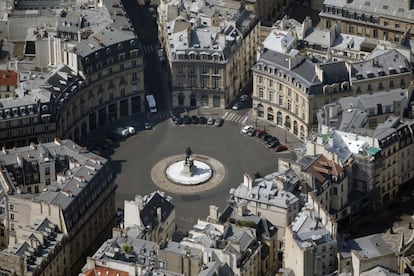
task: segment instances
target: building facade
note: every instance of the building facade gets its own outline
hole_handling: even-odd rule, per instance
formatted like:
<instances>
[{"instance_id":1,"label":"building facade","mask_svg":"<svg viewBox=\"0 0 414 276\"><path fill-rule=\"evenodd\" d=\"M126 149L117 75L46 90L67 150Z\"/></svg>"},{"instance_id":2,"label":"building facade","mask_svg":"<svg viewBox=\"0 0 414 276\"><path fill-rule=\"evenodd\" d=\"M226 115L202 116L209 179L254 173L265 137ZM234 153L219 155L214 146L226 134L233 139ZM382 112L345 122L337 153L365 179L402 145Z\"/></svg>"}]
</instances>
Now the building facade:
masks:
<instances>
[{"instance_id":1,"label":"building facade","mask_svg":"<svg viewBox=\"0 0 414 276\"><path fill-rule=\"evenodd\" d=\"M109 161L92 153L69 140L62 140L56 139L55 142L39 144L3 151L0 157L2 161L2 169L0 173L0 179L2 191L5 195L5 205L7 248L0 252L1 268L8 273L15 273L19 275L74 275L78 273L90 251L95 249L111 234L111 230L115 222L115 186Z\"/></svg>"},{"instance_id":2,"label":"building facade","mask_svg":"<svg viewBox=\"0 0 414 276\"><path fill-rule=\"evenodd\" d=\"M241 8L240 3L235 1L224 2L216 1L207 4L202 0L181 5L178 2L163 0L158 7L159 17L159 39L165 50L168 63L173 107L211 107L224 108L237 96L251 77L250 70L256 59L256 49L259 42L259 19L254 13Z\"/></svg>"},{"instance_id":3,"label":"building facade","mask_svg":"<svg viewBox=\"0 0 414 276\"><path fill-rule=\"evenodd\" d=\"M396 0L398 1L376 1L376 2L360 0L348 1L337 1L325 0L323 3L323 9L319 14L322 26L329 28L336 23L340 24L342 32L346 33L359 35L372 38L388 40L398 42L405 39L414 39L414 32L413 28L414 24L414 6L412 1Z\"/></svg>"},{"instance_id":4,"label":"building facade","mask_svg":"<svg viewBox=\"0 0 414 276\"><path fill-rule=\"evenodd\" d=\"M124 201L124 220L123 227L119 231L124 232L133 229L137 231L136 237L141 239L150 240L159 243L163 241L171 239L176 228L175 217L175 207L171 201L171 197L165 196L163 192L157 191L145 196L144 197L137 195L133 201Z\"/></svg>"},{"instance_id":5,"label":"building facade","mask_svg":"<svg viewBox=\"0 0 414 276\"><path fill-rule=\"evenodd\" d=\"M405 56L395 49L374 51L362 61L356 62L340 61L326 62L301 55L298 50L294 49L285 54L263 48L257 63L253 67L253 108L257 117L286 130L303 140L308 136L310 132L317 124L317 112L323 105L337 100L342 97L372 93L399 88L406 88L410 85L412 77L412 67L409 61Z\"/></svg>"},{"instance_id":6,"label":"building facade","mask_svg":"<svg viewBox=\"0 0 414 276\"><path fill-rule=\"evenodd\" d=\"M236 189L230 189L228 203L235 208L244 208L252 214L266 217L274 226L278 228L278 264L283 267L283 258L285 231L286 227L291 223L299 212L301 207L301 203L297 195L300 181L295 172L291 168L284 171L274 173L258 179L253 180L249 175L244 175L244 181Z\"/></svg>"},{"instance_id":7,"label":"building facade","mask_svg":"<svg viewBox=\"0 0 414 276\"><path fill-rule=\"evenodd\" d=\"M16 34L16 41L26 40L25 49L33 49L30 56L27 51L23 54L34 62L14 61L20 82L13 92L10 85L8 94L13 93L14 97L1 100L0 117L0 132L1 146L8 148L27 145L31 142L50 142L55 137L68 138L78 142L86 143L89 132L109 122L134 113L145 111L145 107L142 47L130 24L121 4L110 0L104 3L97 1L88 10L81 6L74 6L72 10L49 9L47 15L42 9L27 18L31 26L11 20L8 25L16 24L16 30L29 33L25 36ZM24 18L27 14L16 15L16 18ZM33 36L33 32L40 34ZM16 13L22 12L15 9ZM28 67L31 63L35 66Z\"/></svg>"},{"instance_id":8,"label":"building facade","mask_svg":"<svg viewBox=\"0 0 414 276\"><path fill-rule=\"evenodd\" d=\"M308 201L295 219L291 226L286 229L286 247L285 266L292 269L294 275L326 275L333 272L337 269L336 260L337 245L336 242L336 222L329 214L325 208L321 206L319 200L310 193L308 195Z\"/></svg>"}]
</instances>

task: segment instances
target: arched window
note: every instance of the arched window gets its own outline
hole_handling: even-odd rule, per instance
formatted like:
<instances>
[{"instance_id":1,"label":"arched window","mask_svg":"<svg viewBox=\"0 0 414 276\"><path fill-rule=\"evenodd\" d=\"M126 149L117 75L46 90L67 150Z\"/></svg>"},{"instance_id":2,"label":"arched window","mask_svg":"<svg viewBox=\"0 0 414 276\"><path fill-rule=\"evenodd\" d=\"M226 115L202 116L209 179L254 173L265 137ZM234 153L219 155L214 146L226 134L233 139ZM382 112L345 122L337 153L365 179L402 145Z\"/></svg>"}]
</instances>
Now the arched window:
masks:
<instances>
[{"instance_id":1,"label":"arched window","mask_svg":"<svg viewBox=\"0 0 414 276\"><path fill-rule=\"evenodd\" d=\"M277 125L279 126L283 126L283 117L281 112L279 110L277 113Z\"/></svg>"},{"instance_id":2,"label":"arched window","mask_svg":"<svg viewBox=\"0 0 414 276\"><path fill-rule=\"evenodd\" d=\"M285 128L290 129L291 127L291 121L289 116L286 116L285 119Z\"/></svg>"},{"instance_id":3,"label":"arched window","mask_svg":"<svg viewBox=\"0 0 414 276\"><path fill-rule=\"evenodd\" d=\"M303 140L305 139L305 131L303 126L300 126L300 139Z\"/></svg>"},{"instance_id":4,"label":"arched window","mask_svg":"<svg viewBox=\"0 0 414 276\"><path fill-rule=\"evenodd\" d=\"M267 110L267 120L273 122L274 120L274 115L273 110L270 106Z\"/></svg>"},{"instance_id":5,"label":"arched window","mask_svg":"<svg viewBox=\"0 0 414 276\"><path fill-rule=\"evenodd\" d=\"M298 135L298 124L296 120L294 122L293 131L294 135Z\"/></svg>"},{"instance_id":6,"label":"arched window","mask_svg":"<svg viewBox=\"0 0 414 276\"><path fill-rule=\"evenodd\" d=\"M257 107L257 116L261 118L264 118L264 109L262 104L258 104Z\"/></svg>"}]
</instances>

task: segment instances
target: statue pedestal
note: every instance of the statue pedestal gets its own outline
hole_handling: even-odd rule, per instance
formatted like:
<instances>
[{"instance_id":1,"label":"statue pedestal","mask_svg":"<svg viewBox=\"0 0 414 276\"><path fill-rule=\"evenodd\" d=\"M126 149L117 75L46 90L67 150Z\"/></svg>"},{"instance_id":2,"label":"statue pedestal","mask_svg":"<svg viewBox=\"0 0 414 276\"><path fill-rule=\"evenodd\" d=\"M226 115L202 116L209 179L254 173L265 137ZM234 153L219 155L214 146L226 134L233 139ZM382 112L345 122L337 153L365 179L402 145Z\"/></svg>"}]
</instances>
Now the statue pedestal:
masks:
<instances>
[{"instance_id":1,"label":"statue pedestal","mask_svg":"<svg viewBox=\"0 0 414 276\"><path fill-rule=\"evenodd\" d=\"M192 159L187 159L181 172L181 175L185 176L190 177L192 176L196 168L194 164Z\"/></svg>"}]
</instances>

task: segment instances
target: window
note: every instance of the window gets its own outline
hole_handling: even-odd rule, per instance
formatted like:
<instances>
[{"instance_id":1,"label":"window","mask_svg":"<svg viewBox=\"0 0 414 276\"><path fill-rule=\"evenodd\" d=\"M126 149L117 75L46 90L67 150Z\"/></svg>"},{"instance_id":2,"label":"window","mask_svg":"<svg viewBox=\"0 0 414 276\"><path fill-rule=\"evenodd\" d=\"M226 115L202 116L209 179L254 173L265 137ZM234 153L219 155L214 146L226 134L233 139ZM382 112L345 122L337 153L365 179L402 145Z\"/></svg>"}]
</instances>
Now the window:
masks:
<instances>
[{"instance_id":1,"label":"window","mask_svg":"<svg viewBox=\"0 0 414 276\"><path fill-rule=\"evenodd\" d=\"M219 68L220 67L216 66L214 68L214 74L219 74Z\"/></svg>"},{"instance_id":2,"label":"window","mask_svg":"<svg viewBox=\"0 0 414 276\"><path fill-rule=\"evenodd\" d=\"M178 65L178 73L183 73L183 66L182 65Z\"/></svg>"},{"instance_id":3,"label":"window","mask_svg":"<svg viewBox=\"0 0 414 276\"><path fill-rule=\"evenodd\" d=\"M274 91L270 91L269 94L269 101L272 102L274 101Z\"/></svg>"},{"instance_id":4,"label":"window","mask_svg":"<svg viewBox=\"0 0 414 276\"><path fill-rule=\"evenodd\" d=\"M260 99L261 97L261 100L264 96L264 88L263 87L259 87L259 92L258 95Z\"/></svg>"},{"instance_id":5,"label":"window","mask_svg":"<svg viewBox=\"0 0 414 276\"><path fill-rule=\"evenodd\" d=\"M15 217L13 213L10 214L10 219L13 220L14 220Z\"/></svg>"},{"instance_id":6,"label":"window","mask_svg":"<svg viewBox=\"0 0 414 276\"><path fill-rule=\"evenodd\" d=\"M218 77L213 77L213 88L217 89L218 87L219 89L220 82L220 78Z\"/></svg>"},{"instance_id":7,"label":"window","mask_svg":"<svg viewBox=\"0 0 414 276\"><path fill-rule=\"evenodd\" d=\"M50 167L45 167L45 175L50 175Z\"/></svg>"},{"instance_id":8,"label":"window","mask_svg":"<svg viewBox=\"0 0 414 276\"><path fill-rule=\"evenodd\" d=\"M283 96L281 93L278 98L279 104L278 102L279 106L283 106Z\"/></svg>"},{"instance_id":9,"label":"window","mask_svg":"<svg viewBox=\"0 0 414 276\"><path fill-rule=\"evenodd\" d=\"M263 78L264 77L260 76L258 78L258 83L263 83Z\"/></svg>"},{"instance_id":10,"label":"window","mask_svg":"<svg viewBox=\"0 0 414 276\"><path fill-rule=\"evenodd\" d=\"M269 87L272 87L273 85L273 80L269 79Z\"/></svg>"},{"instance_id":11,"label":"window","mask_svg":"<svg viewBox=\"0 0 414 276\"><path fill-rule=\"evenodd\" d=\"M203 64L202 67L202 73L207 73L208 72L208 68L207 65Z\"/></svg>"},{"instance_id":12,"label":"window","mask_svg":"<svg viewBox=\"0 0 414 276\"><path fill-rule=\"evenodd\" d=\"M191 73L195 73L195 66L194 65L190 65L189 68L189 72Z\"/></svg>"},{"instance_id":13,"label":"window","mask_svg":"<svg viewBox=\"0 0 414 276\"><path fill-rule=\"evenodd\" d=\"M10 210L14 210L14 205L13 204L9 204L9 208Z\"/></svg>"},{"instance_id":14,"label":"window","mask_svg":"<svg viewBox=\"0 0 414 276\"><path fill-rule=\"evenodd\" d=\"M190 87L196 87L196 77L194 76L190 76Z\"/></svg>"},{"instance_id":15,"label":"window","mask_svg":"<svg viewBox=\"0 0 414 276\"><path fill-rule=\"evenodd\" d=\"M203 88L208 87L208 76L202 76L202 86Z\"/></svg>"},{"instance_id":16,"label":"window","mask_svg":"<svg viewBox=\"0 0 414 276\"><path fill-rule=\"evenodd\" d=\"M290 112L291 109L291 101L292 100L288 99L287 108Z\"/></svg>"}]
</instances>

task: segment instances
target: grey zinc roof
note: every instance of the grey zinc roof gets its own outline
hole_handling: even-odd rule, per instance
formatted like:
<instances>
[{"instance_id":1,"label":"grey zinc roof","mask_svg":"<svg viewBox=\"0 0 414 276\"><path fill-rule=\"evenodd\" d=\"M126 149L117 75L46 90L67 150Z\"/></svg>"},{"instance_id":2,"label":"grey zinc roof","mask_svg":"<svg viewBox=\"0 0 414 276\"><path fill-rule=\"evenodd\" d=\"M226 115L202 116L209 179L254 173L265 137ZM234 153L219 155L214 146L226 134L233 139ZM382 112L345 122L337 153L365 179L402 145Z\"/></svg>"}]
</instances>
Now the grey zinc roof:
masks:
<instances>
[{"instance_id":1,"label":"grey zinc roof","mask_svg":"<svg viewBox=\"0 0 414 276\"><path fill-rule=\"evenodd\" d=\"M354 80L358 80L360 76L363 79L379 77L383 75L389 75L408 72L412 70L412 67L406 57L398 51L394 49L388 50L379 50L375 51L363 61L357 62L351 64L351 78Z\"/></svg>"},{"instance_id":2,"label":"grey zinc roof","mask_svg":"<svg viewBox=\"0 0 414 276\"><path fill-rule=\"evenodd\" d=\"M60 206L64 214L65 218L72 216L69 212L71 208L68 208L75 200L79 194L95 176L97 171L101 169L108 160L102 157L96 155L79 146L70 140L55 142L45 143L34 148L27 146L8 150L7 154L0 154L0 159L6 165L17 164L17 154L25 159L30 157L32 163L34 157L37 162L45 162L41 153L47 150L47 157L57 160L61 157L67 157L77 162L79 166L66 171L64 180L59 183L54 179L46 190L36 194L22 193L18 193L18 188L12 183L13 196Z\"/></svg>"},{"instance_id":3,"label":"grey zinc roof","mask_svg":"<svg viewBox=\"0 0 414 276\"><path fill-rule=\"evenodd\" d=\"M327 242L334 240L333 239L329 232L326 229L319 226L317 221L303 212L300 212L297 216L292 224L292 229L295 233L294 238L298 245L302 248L307 248L312 246L315 244L319 244Z\"/></svg>"},{"instance_id":4,"label":"grey zinc roof","mask_svg":"<svg viewBox=\"0 0 414 276\"><path fill-rule=\"evenodd\" d=\"M245 252L250 245L255 239L255 238L251 233L240 227L235 226L233 225L229 225L226 229L225 233L224 234L223 239L225 239L233 244L233 249L236 244L238 248L239 247L237 252L242 253L240 252Z\"/></svg>"},{"instance_id":5,"label":"grey zinc roof","mask_svg":"<svg viewBox=\"0 0 414 276\"><path fill-rule=\"evenodd\" d=\"M156 253L157 251L157 244L151 241L140 239L135 239L128 237L119 237L106 240L101 246L94 254L92 258L98 260L106 260L110 259L124 262L137 263L141 265L150 265L150 262L154 260L152 259L157 257ZM127 246L130 250L126 251L124 250Z\"/></svg>"},{"instance_id":6,"label":"grey zinc roof","mask_svg":"<svg viewBox=\"0 0 414 276\"><path fill-rule=\"evenodd\" d=\"M166 221L175 207L174 205L158 192L155 192L150 195L150 198L146 202L143 208L140 212L140 214L143 225L148 226L157 224L157 208L161 208L161 221L164 222Z\"/></svg>"},{"instance_id":7,"label":"grey zinc roof","mask_svg":"<svg viewBox=\"0 0 414 276\"><path fill-rule=\"evenodd\" d=\"M320 84L320 80L317 77L315 71L315 65L308 59L304 57L304 61L302 62L292 70L289 71L289 63L288 61L289 55L269 50L266 50L261 56L258 63L262 62L273 66L278 69L285 71L285 73L289 74L298 79L302 80L303 84L309 87L316 84Z\"/></svg>"},{"instance_id":8,"label":"grey zinc roof","mask_svg":"<svg viewBox=\"0 0 414 276\"><path fill-rule=\"evenodd\" d=\"M233 53L232 47L237 47L237 40L243 38L258 21L257 16L250 11L240 9L240 3L236 1L221 1L211 0L207 3L203 1L185 2L181 5L176 2L167 3L167 13L170 5L175 5L179 6L180 11L188 17L181 15L175 18L168 18L166 23L168 31L167 36L171 55L170 59L173 60L177 58L177 54L193 52L199 54L204 53L210 55L214 53L220 55L221 59L220 62L225 62ZM205 25L203 19L200 24L198 18L212 17L219 13L220 22L220 26ZM226 41L219 39L218 33L225 36ZM186 9L191 12L186 13Z\"/></svg>"},{"instance_id":9,"label":"grey zinc roof","mask_svg":"<svg viewBox=\"0 0 414 276\"><path fill-rule=\"evenodd\" d=\"M243 183L236 188L229 191L231 194L238 198L245 199L249 201L253 201L262 202L283 208L287 208L298 201L298 198L294 194L289 191L283 189L279 190L276 185L273 181L273 178L278 177L283 177L285 172L276 172L259 179L254 180L253 186L250 191ZM291 178L288 176L286 184L282 184L289 190L293 189L298 185L298 180L297 176Z\"/></svg>"},{"instance_id":10,"label":"grey zinc roof","mask_svg":"<svg viewBox=\"0 0 414 276\"><path fill-rule=\"evenodd\" d=\"M397 276L402 274L396 273L395 273L379 265L369 270L365 271L360 274L360 276Z\"/></svg>"},{"instance_id":11,"label":"grey zinc roof","mask_svg":"<svg viewBox=\"0 0 414 276\"><path fill-rule=\"evenodd\" d=\"M135 38L137 37L129 24L129 20L124 10L122 5L119 4L119 1L113 0L107 0L102 8L94 9L80 10L80 11L85 17L88 23L85 26L84 30L91 30L92 34L87 39L83 40L75 45L76 53L80 56L86 56L100 49L113 44ZM75 13L75 17L79 13L78 9ZM70 11L67 16L71 16Z\"/></svg>"},{"instance_id":12,"label":"grey zinc roof","mask_svg":"<svg viewBox=\"0 0 414 276\"><path fill-rule=\"evenodd\" d=\"M414 13L414 9L410 9L408 6L409 1L399 0L372 0L368 1L364 0L355 0L351 1L341 0L325 0L324 5L336 6L340 7L344 7L348 9L356 11L359 13L376 14L381 15L385 17L392 17L400 19L403 18L413 23Z\"/></svg>"},{"instance_id":13,"label":"grey zinc roof","mask_svg":"<svg viewBox=\"0 0 414 276\"><path fill-rule=\"evenodd\" d=\"M321 64L320 63L320 67L323 71L323 83L326 84L340 83L342 82L349 81L349 75L344 61L338 61L336 62L328 62Z\"/></svg>"},{"instance_id":14,"label":"grey zinc roof","mask_svg":"<svg viewBox=\"0 0 414 276\"><path fill-rule=\"evenodd\" d=\"M382 239L381 235L377 234L366 236L360 238L347 241L348 244L351 249L359 259L370 259L389 255L394 254L389 245Z\"/></svg>"}]
</instances>

